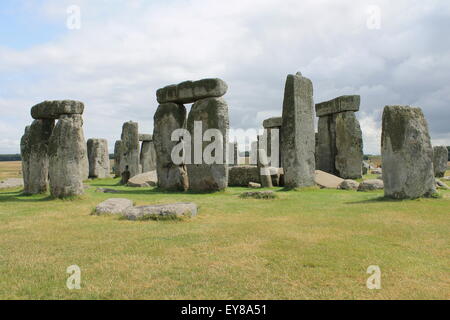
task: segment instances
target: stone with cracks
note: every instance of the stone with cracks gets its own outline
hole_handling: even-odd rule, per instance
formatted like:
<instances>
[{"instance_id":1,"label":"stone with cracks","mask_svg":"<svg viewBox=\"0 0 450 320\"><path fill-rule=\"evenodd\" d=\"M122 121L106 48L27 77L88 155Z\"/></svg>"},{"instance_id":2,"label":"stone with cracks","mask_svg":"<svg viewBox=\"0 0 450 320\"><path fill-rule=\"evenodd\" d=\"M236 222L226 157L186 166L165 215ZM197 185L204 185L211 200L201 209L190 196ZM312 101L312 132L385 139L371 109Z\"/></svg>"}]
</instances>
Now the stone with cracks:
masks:
<instances>
[{"instance_id":1,"label":"stone with cracks","mask_svg":"<svg viewBox=\"0 0 450 320\"><path fill-rule=\"evenodd\" d=\"M363 192L370 191L381 190L385 187L384 186L383 180L375 179L371 179L369 180L365 180L359 184L358 191Z\"/></svg>"},{"instance_id":2,"label":"stone with cracks","mask_svg":"<svg viewBox=\"0 0 450 320\"><path fill-rule=\"evenodd\" d=\"M272 117L274 118L270 118L263 121L263 126L265 129L278 128L282 127L282 117Z\"/></svg>"},{"instance_id":3,"label":"stone with cracks","mask_svg":"<svg viewBox=\"0 0 450 320\"><path fill-rule=\"evenodd\" d=\"M144 173L156 170L156 152L155 148L154 143L153 141L145 140L142 143L141 148L140 159L140 163L142 170L143 174Z\"/></svg>"},{"instance_id":4,"label":"stone with cracks","mask_svg":"<svg viewBox=\"0 0 450 320\"><path fill-rule=\"evenodd\" d=\"M209 98L220 97L226 94L228 87L225 81L216 78L214 79L205 79L197 81L186 81L176 85L171 85L157 90L157 100L159 104L170 103L184 104L193 103L202 99Z\"/></svg>"},{"instance_id":5,"label":"stone with cracks","mask_svg":"<svg viewBox=\"0 0 450 320\"><path fill-rule=\"evenodd\" d=\"M144 142L148 142L153 141L153 135L151 134L139 134L139 141Z\"/></svg>"},{"instance_id":6,"label":"stone with cracks","mask_svg":"<svg viewBox=\"0 0 450 320\"><path fill-rule=\"evenodd\" d=\"M316 148L318 154L316 155L317 159L317 169L328 173L336 175L337 173L335 161L336 156L337 152L336 147L336 137L335 116L324 116L319 118L318 123L317 143Z\"/></svg>"},{"instance_id":7,"label":"stone with cracks","mask_svg":"<svg viewBox=\"0 0 450 320\"><path fill-rule=\"evenodd\" d=\"M94 213L98 215L113 214L124 214L126 210L132 207L133 207L133 201L129 200L130 199L118 198L113 198L105 201L96 206Z\"/></svg>"},{"instance_id":8,"label":"stone with cracks","mask_svg":"<svg viewBox=\"0 0 450 320\"><path fill-rule=\"evenodd\" d=\"M45 101L36 105L31 108L31 116L35 119L58 119L61 115L66 114L83 114L84 110L84 105L82 102L71 100L61 100L57 101Z\"/></svg>"},{"instance_id":9,"label":"stone with cracks","mask_svg":"<svg viewBox=\"0 0 450 320\"><path fill-rule=\"evenodd\" d=\"M85 173L85 162L87 162L87 147L82 127L83 123L82 116L78 114L72 114L68 115L62 115L59 119L50 138L49 145L49 169L50 187L51 195L58 198L77 196L84 194L83 177Z\"/></svg>"},{"instance_id":10,"label":"stone with cracks","mask_svg":"<svg viewBox=\"0 0 450 320\"><path fill-rule=\"evenodd\" d=\"M228 174L227 153L229 121L228 108L226 101L222 98L208 98L196 102L192 107L188 117L187 128L190 133L192 138L191 147L191 164L187 164L187 168L189 179L189 190L196 192L212 192L224 190L228 185ZM210 129L216 129L218 135L211 139L214 141L204 141L199 147L201 147L201 152L204 156L201 160L201 164L197 163L195 158L196 142L194 138L194 122L201 121L202 125L202 136L207 131L211 132ZM216 147L209 152L212 143L217 143ZM212 159L206 159L205 155L212 155Z\"/></svg>"},{"instance_id":11,"label":"stone with cracks","mask_svg":"<svg viewBox=\"0 0 450 320\"><path fill-rule=\"evenodd\" d=\"M338 97L329 101L324 102L320 103L315 106L316 110L316 117L322 117L327 116L338 113L349 111L355 112L359 111L360 103L360 95L350 95Z\"/></svg>"},{"instance_id":12,"label":"stone with cracks","mask_svg":"<svg viewBox=\"0 0 450 320\"><path fill-rule=\"evenodd\" d=\"M109 157L108 144L106 139L89 139L87 142L87 148L89 164L89 178L106 178L110 176L110 164Z\"/></svg>"},{"instance_id":13,"label":"stone with cracks","mask_svg":"<svg viewBox=\"0 0 450 320\"><path fill-rule=\"evenodd\" d=\"M153 138L156 154L156 163L158 182L159 187L166 190L183 191L188 189L189 184L186 167L184 163L178 164L174 164L171 157L172 151L179 141L172 141L171 138L173 132L177 129L186 129L186 109L183 105L179 105L174 103L167 103L159 106L154 116L154 129Z\"/></svg>"},{"instance_id":14,"label":"stone with cracks","mask_svg":"<svg viewBox=\"0 0 450 320\"><path fill-rule=\"evenodd\" d=\"M127 186L132 187L152 187L157 186L157 176L156 169L155 171L151 171L140 174L128 180Z\"/></svg>"},{"instance_id":15,"label":"stone with cracks","mask_svg":"<svg viewBox=\"0 0 450 320\"><path fill-rule=\"evenodd\" d=\"M30 183L29 179L30 175L29 171L30 169L30 158L31 146L29 142L30 126L27 126L25 129L24 135L22 136L20 145L21 149L22 169L23 182L22 182L24 186L24 193L26 194L30 194L29 189Z\"/></svg>"},{"instance_id":16,"label":"stone with cracks","mask_svg":"<svg viewBox=\"0 0 450 320\"><path fill-rule=\"evenodd\" d=\"M194 203L172 203L174 204L158 205L154 205L134 207L129 208L125 210L124 217L130 220L149 220L170 219L186 217L191 217L196 216L198 212L198 206Z\"/></svg>"},{"instance_id":17,"label":"stone with cracks","mask_svg":"<svg viewBox=\"0 0 450 320\"><path fill-rule=\"evenodd\" d=\"M356 117L354 112L344 112L336 115L335 122L336 145L335 168L341 178L348 179L357 179L362 178L363 144L362 133L359 122Z\"/></svg>"},{"instance_id":18,"label":"stone with cracks","mask_svg":"<svg viewBox=\"0 0 450 320\"><path fill-rule=\"evenodd\" d=\"M407 106L386 106L383 113L382 130L382 149L383 177L386 197L397 199L412 199L427 196L431 196L436 191L433 164L433 149L431 143L426 120L421 109Z\"/></svg>"},{"instance_id":19,"label":"stone with cracks","mask_svg":"<svg viewBox=\"0 0 450 320\"><path fill-rule=\"evenodd\" d=\"M345 190L357 190L359 187L359 183L356 181L349 179L345 180L338 186L338 189Z\"/></svg>"},{"instance_id":20,"label":"stone with cracks","mask_svg":"<svg viewBox=\"0 0 450 320\"><path fill-rule=\"evenodd\" d=\"M444 177L448 167L448 150L446 146L437 146L433 148L433 162L435 177L441 178Z\"/></svg>"},{"instance_id":21,"label":"stone with cracks","mask_svg":"<svg viewBox=\"0 0 450 320\"><path fill-rule=\"evenodd\" d=\"M138 128L138 123L130 121L123 124L121 139L122 143L121 149L122 151L120 161L120 166L121 176L128 178L121 182L126 184L129 178L131 178L141 173L140 164L140 146Z\"/></svg>"},{"instance_id":22,"label":"stone with cracks","mask_svg":"<svg viewBox=\"0 0 450 320\"><path fill-rule=\"evenodd\" d=\"M114 152L114 173L116 178L121 177L120 158L121 160L122 150L122 142L121 140L117 140L115 143Z\"/></svg>"},{"instance_id":23,"label":"stone with cracks","mask_svg":"<svg viewBox=\"0 0 450 320\"><path fill-rule=\"evenodd\" d=\"M315 141L314 118L313 86L311 81L298 73L295 75L288 75L286 82L284 99L283 104L283 119L281 137L281 143L283 152L282 161L284 172L284 178L285 186L289 188L307 187L315 184L314 180L315 170Z\"/></svg>"}]
</instances>

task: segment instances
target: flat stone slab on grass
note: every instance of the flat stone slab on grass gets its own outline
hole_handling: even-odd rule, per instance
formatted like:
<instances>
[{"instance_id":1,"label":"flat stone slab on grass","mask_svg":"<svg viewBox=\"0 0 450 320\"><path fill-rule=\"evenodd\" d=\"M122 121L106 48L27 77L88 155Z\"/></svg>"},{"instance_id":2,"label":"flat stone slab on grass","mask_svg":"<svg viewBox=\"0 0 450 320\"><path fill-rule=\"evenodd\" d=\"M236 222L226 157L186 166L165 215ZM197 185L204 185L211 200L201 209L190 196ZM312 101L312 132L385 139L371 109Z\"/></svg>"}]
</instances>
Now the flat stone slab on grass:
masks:
<instances>
[{"instance_id":1,"label":"flat stone slab on grass","mask_svg":"<svg viewBox=\"0 0 450 320\"><path fill-rule=\"evenodd\" d=\"M95 214L99 215L110 214L122 214L128 209L133 207L133 201L129 200L130 199L118 198L111 198L99 204L95 209Z\"/></svg>"},{"instance_id":2,"label":"flat stone slab on grass","mask_svg":"<svg viewBox=\"0 0 450 320\"><path fill-rule=\"evenodd\" d=\"M158 205L153 205L133 207L128 208L124 213L124 217L129 220L154 220L173 219L185 217L191 217L196 216L198 212L198 206L194 203L172 203L174 204Z\"/></svg>"},{"instance_id":3,"label":"flat stone slab on grass","mask_svg":"<svg viewBox=\"0 0 450 320\"><path fill-rule=\"evenodd\" d=\"M158 182L157 176L157 172L155 171L151 171L149 172L143 173L136 176L128 180L127 186L132 187L152 187L157 185L157 180Z\"/></svg>"},{"instance_id":4,"label":"flat stone slab on grass","mask_svg":"<svg viewBox=\"0 0 450 320\"><path fill-rule=\"evenodd\" d=\"M3 181L0 181L0 189L16 188L25 186L24 185L24 183L23 179L17 178L10 178Z\"/></svg>"},{"instance_id":5,"label":"flat stone slab on grass","mask_svg":"<svg viewBox=\"0 0 450 320\"><path fill-rule=\"evenodd\" d=\"M339 186L344 180L344 179L338 177L320 170L316 170L315 173L315 183L321 187L324 188L337 189Z\"/></svg>"},{"instance_id":6,"label":"flat stone slab on grass","mask_svg":"<svg viewBox=\"0 0 450 320\"><path fill-rule=\"evenodd\" d=\"M446 190L449 190L450 188L447 184L438 179L436 179L436 184L438 188Z\"/></svg>"},{"instance_id":7,"label":"flat stone slab on grass","mask_svg":"<svg viewBox=\"0 0 450 320\"><path fill-rule=\"evenodd\" d=\"M258 199L274 199L276 198L276 194L272 191L253 191L251 192L245 192L240 195L241 198L245 199L249 198Z\"/></svg>"},{"instance_id":8,"label":"flat stone slab on grass","mask_svg":"<svg viewBox=\"0 0 450 320\"><path fill-rule=\"evenodd\" d=\"M381 190L384 189L384 184L382 180L376 179L372 179L370 180L366 180L359 184L358 191L364 192L369 191Z\"/></svg>"}]
</instances>

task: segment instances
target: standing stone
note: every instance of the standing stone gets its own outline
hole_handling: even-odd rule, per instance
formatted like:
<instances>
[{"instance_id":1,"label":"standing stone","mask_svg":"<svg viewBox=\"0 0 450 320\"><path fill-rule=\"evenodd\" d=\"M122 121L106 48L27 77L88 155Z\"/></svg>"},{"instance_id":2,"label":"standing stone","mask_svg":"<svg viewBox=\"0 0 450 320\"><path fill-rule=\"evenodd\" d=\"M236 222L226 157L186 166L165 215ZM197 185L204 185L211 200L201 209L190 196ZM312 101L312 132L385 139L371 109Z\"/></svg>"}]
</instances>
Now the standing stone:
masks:
<instances>
[{"instance_id":1,"label":"standing stone","mask_svg":"<svg viewBox=\"0 0 450 320\"><path fill-rule=\"evenodd\" d=\"M386 106L383 113L382 134L382 152L383 176L385 191L385 196L396 199L402 199L415 198L432 195L436 191L433 164L433 150L431 144L427 123L421 109L405 106Z\"/></svg>"},{"instance_id":2,"label":"standing stone","mask_svg":"<svg viewBox=\"0 0 450 320\"><path fill-rule=\"evenodd\" d=\"M266 151L267 149L267 155L271 161L270 165L273 167L282 167L282 156L281 135L282 121L282 117L275 117L267 119L263 122L263 126L265 130L265 134L267 135L267 146ZM273 158L278 158L278 163L272 163ZM277 145L279 147L275 149Z\"/></svg>"},{"instance_id":3,"label":"standing stone","mask_svg":"<svg viewBox=\"0 0 450 320\"><path fill-rule=\"evenodd\" d=\"M433 161L435 177L441 178L444 177L448 167L448 150L446 146L437 146L433 148Z\"/></svg>"},{"instance_id":4,"label":"standing stone","mask_svg":"<svg viewBox=\"0 0 450 320\"><path fill-rule=\"evenodd\" d=\"M24 135L22 136L20 145L21 149L22 168L22 172L24 187L24 194L29 194L30 180L29 181L30 174L29 169L30 171L30 152L31 146L29 142L30 126L27 126L25 129Z\"/></svg>"},{"instance_id":5,"label":"standing stone","mask_svg":"<svg viewBox=\"0 0 450 320\"><path fill-rule=\"evenodd\" d=\"M180 164L174 164L171 155L173 149L180 141L171 141L171 135L175 129L186 129L186 108L182 104L168 103L159 105L159 106L154 116L154 129L153 138L156 154L156 164L159 187L166 190L174 190L183 191L187 190L189 184L186 167L184 163Z\"/></svg>"},{"instance_id":6,"label":"standing stone","mask_svg":"<svg viewBox=\"0 0 450 320\"><path fill-rule=\"evenodd\" d=\"M281 137L281 143L283 147L283 155L282 159L284 171L284 178L285 186L291 188L306 187L315 185L314 179L315 173L315 141L314 118L313 86L310 80L298 73L295 75L288 75L286 82L284 99L283 104L283 119Z\"/></svg>"},{"instance_id":7,"label":"standing stone","mask_svg":"<svg viewBox=\"0 0 450 320\"><path fill-rule=\"evenodd\" d=\"M43 119L41 120L35 120L30 127L28 140L29 146L29 158L28 177L29 183L26 192L29 194L38 194L48 192L49 162L49 158L48 154L49 146L49 140L54 127L54 120L50 119Z\"/></svg>"},{"instance_id":8,"label":"standing stone","mask_svg":"<svg viewBox=\"0 0 450 320\"><path fill-rule=\"evenodd\" d=\"M144 140L141 147L140 162L142 169L143 173L144 173L156 170L156 153L154 143L152 140Z\"/></svg>"},{"instance_id":9,"label":"standing stone","mask_svg":"<svg viewBox=\"0 0 450 320\"><path fill-rule=\"evenodd\" d=\"M83 182L83 177L85 173L84 163L87 157L87 147L82 127L83 123L81 114L69 114L67 115L61 115L56 125L50 138L49 147L49 167L50 187L52 196L60 198L83 195L84 191Z\"/></svg>"},{"instance_id":10,"label":"standing stone","mask_svg":"<svg viewBox=\"0 0 450 320\"><path fill-rule=\"evenodd\" d=\"M317 169L331 174L336 175L337 171L335 165L335 160L337 152L336 147L336 134L335 117L332 115L328 116L324 116L319 118L318 123L317 144L318 160L318 164Z\"/></svg>"},{"instance_id":11,"label":"standing stone","mask_svg":"<svg viewBox=\"0 0 450 320\"><path fill-rule=\"evenodd\" d=\"M336 149L335 166L339 176L344 179L357 179L362 178L363 148L363 144L362 133L359 122L356 117L354 112L346 112L338 113L335 120L336 128Z\"/></svg>"},{"instance_id":12,"label":"standing stone","mask_svg":"<svg viewBox=\"0 0 450 320\"><path fill-rule=\"evenodd\" d=\"M108 147L107 140L103 139L89 139L87 142L87 148L89 164L89 177L92 178L100 178L100 179L109 177L110 173L110 165Z\"/></svg>"},{"instance_id":13,"label":"standing stone","mask_svg":"<svg viewBox=\"0 0 450 320\"><path fill-rule=\"evenodd\" d=\"M229 151L228 158L228 165L231 166L235 166L239 165L239 157L238 142L230 142L229 144L229 148L228 153Z\"/></svg>"},{"instance_id":14,"label":"standing stone","mask_svg":"<svg viewBox=\"0 0 450 320\"><path fill-rule=\"evenodd\" d=\"M228 107L226 101L222 98L207 98L196 102L192 107L188 117L187 128L191 136L192 141L191 146L191 164L187 164L187 168L189 179L189 190L197 192L211 192L223 190L228 186L228 176L227 151L229 122ZM216 129L220 136L216 136L210 141L205 141L197 147L195 140L202 138L194 135L194 122L198 121L202 123L202 137L208 129ZM196 148L201 148L201 152L204 159L196 159L195 154ZM212 143L216 145L214 152L209 152ZM213 158L209 160L205 158L205 154L211 154Z\"/></svg>"},{"instance_id":15,"label":"standing stone","mask_svg":"<svg viewBox=\"0 0 450 320\"><path fill-rule=\"evenodd\" d=\"M123 124L121 142L122 140L122 153L120 161L120 169L122 177L126 176L128 179L124 179L122 182L126 184L129 178L131 178L141 173L140 166L140 146L138 128L138 123L130 121Z\"/></svg>"},{"instance_id":16,"label":"standing stone","mask_svg":"<svg viewBox=\"0 0 450 320\"><path fill-rule=\"evenodd\" d=\"M122 153L122 142L121 140L117 140L115 143L114 152L114 173L116 178L121 177L120 161Z\"/></svg>"}]
</instances>

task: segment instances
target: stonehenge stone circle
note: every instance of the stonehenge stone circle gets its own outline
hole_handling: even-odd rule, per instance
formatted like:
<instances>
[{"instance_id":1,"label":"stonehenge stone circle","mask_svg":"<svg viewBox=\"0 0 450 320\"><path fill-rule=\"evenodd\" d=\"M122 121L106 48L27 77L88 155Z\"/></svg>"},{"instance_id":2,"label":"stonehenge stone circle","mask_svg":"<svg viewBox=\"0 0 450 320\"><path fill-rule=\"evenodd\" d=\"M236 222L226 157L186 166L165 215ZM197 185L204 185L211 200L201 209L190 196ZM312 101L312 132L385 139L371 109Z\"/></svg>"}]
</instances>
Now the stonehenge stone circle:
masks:
<instances>
[{"instance_id":1,"label":"stonehenge stone circle","mask_svg":"<svg viewBox=\"0 0 450 320\"><path fill-rule=\"evenodd\" d=\"M86 167L84 163L87 161L87 146L82 128L83 122L81 114L65 114L60 116L50 138L49 145L49 167L50 187L51 195L58 198L77 196L84 194L83 180Z\"/></svg>"},{"instance_id":2,"label":"stonehenge stone circle","mask_svg":"<svg viewBox=\"0 0 450 320\"><path fill-rule=\"evenodd\" d=\"M316 114L319 118L318 125L316 152L316 157L317 169L336 175L344 179L357 179L362 177L363 146L362 133L359 122L354 114L359 110L360 102L360 96L354 95L352 96L342 96L329 101L323 102L316 105Z\"/></svg>"},{"instance_id":3,"label":"stonehenge stone circle","mask_svg":"<svg viewBox=\"0 0 450 320\"><path fill-rule=\"evenodd\" d=\"M283 147L282 166L284 170L284 182L286 187L291 188L314 186L315 166L315 142L314 119L313 85L311 80L302 76L300 72L295 75L288 75L285 86L285 91L283 105L283 117L281 137L281 143Z\"/></svg>"},{"instance_id":4,"label":"stonehenge stone circle","mask_svg":"<svg viewBox=\"0 0 450 320\"><path fill-rule=\"evenodd\" d=\"M22 162L22 172L24 188L24 194L30 194L29 188L30 186L30 172L29 174L30 166L30 152L31 146L29 142L30 126L27 126L25 129L24 135L22 136L20 145Z\"/></svg>"},{"instance_id":5,"label":"stonehenge stone circle","mask_svg":"<svg viewBox=\"0 0 450 320\"><path fill-rule=\"evenodd\" d=\"M228 87L225 81L218 79L203 79L198 81L186 81L176 85L171 85L157 90L157 100L159 104L169 103L186 104L193 103L202 99L214 97L220 97L226 94Z\"/></svg>"},{"instance_id":6,"label":"stonehenge stone circle","mask_svg":"<svg viewBox=\"0 0 450 320\"><path fill-rule=\"evenodd\" d=\"M142 170L143 174L144 173L156 170L156 154L155 147L153 141L153 136L149 134L145 135L140 135L140 141L142 141L140 157L140 163Z\"/></svg>"},{"instance_id":7,"label":"stonehenge stone circle","mask_svg":"<svg viewBox=\"0 0 450 320\"><path fill-rule=\"evenodd\" d=\"M171 140L172 132L177 129L186 129L186 109L183 104L167 103L159 105L159 106L154 116L154 127L153 138L156 154L156 164L158 180L158 186L163 189L167 190L182 191L187 191L189 183L185 164L174 164L171 155L173 148L180 142Z\"/></svg>"},{"instance_id":8,"label":"stonehenge stone circle","mask_svg":"<svg viewBox=\"0 0 450 320\"><path fill-rule=\"evenodd\" d=\"M29 139L28 137L29 149L28 186L25 187L28 194L38 194L47 192L49 183L49 141L54 129L54 119L41 119L39 120L34 120L29 130Z\"/></svg>"},{"instance_id":9,"label":"stonehenge stone circle","mask_svg":"<svg viewBox=\"0 0 450 320\"><path fill-rule=\"evenodd\" d=\"M124 217L129 220L146 220L171 219L183 217L192 217L197 216L198 212L198 206L194 203L172 203L174 204L158 205L152 205L135 207L131 207L125 210Z\"/></svg>"},{"instance_id":10,"label":"stonehenge stone circle","mask_svg":"<svg viewBox=\"0 0 450 320\"><path fill-rule=\"evenodd\" d=\"M260 170L257 166L242 165L242 166L229 167L229 180L228 185L234 187L244 187L248 186L250 182L257 183L261 183Z\"/></svg>"},{"instance_id":11,"label":"stonehenge stone circle","mask_svg":"<svg viewBox=\"0 0 450 320\"><path fill-rule=\"evenodd\" d=\"M433 164L433 151L428 130L428 126L421 109L407 106L386 106L383 113L382 128L382 150L383 178L386 197L397 199L412 199L431 195L436 191Z\"/></svg>"},{"instance_id":12,"label":"stonehenge stone circle","mask_svg":"<svg viewBox=\"0 0 450 320\"><path fill-rule=\"evenodd\" d=\"M187 128L191 136L191 164L186 164L189 180L189 190L197 192L211 192L223 190L228 186L228 175L227 152L229 123L228 106L226 102L223 98L206 98L198 101L194 103L189 114L187 122ZM198 163L195 158L196 142L195 144L194 126L197 121L202 123L202 137L208 129L217 129L220 136L214 136L215 149L211 154L213 158L210 163L204 158ZM201 154L208 153L208 149L213 142L207 141L203 141L201 145Z\"/></svg>"},{"instance_id":13,"label":"stonehenge stone circle","mask_svg":"<svg viewBox=\"0 0 450 320\"><path fill-rule=\"evenodd\" d=\"M61 115L76 114L83 114L84 110L84 105L81 101L67 100L45 101L36 105L31 108L31 114L34 119L58 119Z\"/></svg>"},{"instance_id":14,"label":"stonehenge stone circle","mask_svg":"<svg viewBox=\"0 0 450 320\"><path fill-rule=\"evenodd\" d=\"M129 178L131 178L141 173L140 166L140 146L138 128L138 123L130 121L123 124L122 131L121 139L122 143L121 149L122 151L120 161L120 170L123 184L127 183Z\"/></svg>"},{"instance_id":15,"label":"stonehenge stone circle","mask_svg":"<svg viewBox=\"0 0 450 320\"><path fill-rule=\"evenodd\" d=\"M270 118L263 121L263 126L265 130L267 147L265 149L270 160L275 157L279 160L277 164L271 162L270 165L276 167L282 167L282 156L281 135L282 121L282 117L273 117L275 118ZM278 144L278 150L272 150L272 145L276 146L274 145Z\"/></svg>"},{"instance_id":16,"label":"stonehenge stone circle","mask_svg":"<svg viewBox=\"0 0 450 320\"><path fill-rule=\"evenodd\" d=\"M433 161L435 177L441 178L445 176L445 172L447 171L448 163L448 150L446 146L437 146L433 148Z\"/></svg>"},{"instance_id":17,"label":"stonehenge stone circle","mask_svg":"<svg viewBox=\"0 0 450 320\"><path fill-rule=\"evenodd\" d=\"M122 142L121 140L117 140L115 143L114 152L114 173L116 178L121 177L120 158L121 160L122 150Z\"/></svg>"},{"instance_id":18,"label":"stonehenge stone circle","mask_svg":"<svg viewBox=\"0 0 450 320\"><path fill-rule=\"evenodd\" d=\"M110 163L109 158L108 145L107 140L103 139L89 139L87 142L87 148L89 164L89 178L105 178L109 177L110 173Z\"/></svg>"}]
</instances>

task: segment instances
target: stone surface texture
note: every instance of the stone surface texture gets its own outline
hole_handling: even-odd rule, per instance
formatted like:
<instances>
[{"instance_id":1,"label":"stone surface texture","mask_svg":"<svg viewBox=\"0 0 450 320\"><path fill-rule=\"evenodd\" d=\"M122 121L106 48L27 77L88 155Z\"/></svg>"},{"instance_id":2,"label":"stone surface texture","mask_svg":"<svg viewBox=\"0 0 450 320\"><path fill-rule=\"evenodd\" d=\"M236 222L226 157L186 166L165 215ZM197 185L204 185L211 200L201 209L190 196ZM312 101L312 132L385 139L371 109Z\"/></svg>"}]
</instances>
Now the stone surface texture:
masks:
<instances>
[{"instance_id":1,"label":"stone surface texture","mask_svg":"<svg viewBox=\"0 0 450 320\"><path fill-rule=\"evenodd\" d=\"M89 139L87 142L87 149L89 164L89 178L98 178L102 179L105 178L110 177L110 164L109 157L108 144L106 139Z\"/></svg>"},{"instance_id":2,"label":"stone surface texture","mask_svg":"<svg viewBox=\"0 0 450 320\"><path fill-rule=\"evenodd\" d=\"M433 162L435 177L441 178L445 176L445 172L447 171L448 167L448 156L449 156L447 147L445 146L435 146L433 149Z\"/></svg>"},{"instance_id":3,"label":"stone surface texture","mask_svg":"<svg viewBox=\"0 0 450 320\"><path fill-rule=\"evenodd\" d=\"M59 100L55 101L45 101L36 105L31 108L31 114L34 119L58 119L61 115L66 114L83 114L84 110L84 105L82 102L71 100Z\"/></svg>"},{"instance_id":4,"label":"stone surface texture","mask_svg":"<svg viewBox=\"0 0 450 320\"><path fill-rule=\"evenodd\" d=\"M198 206L194 203L177 203L162 205L153 205L134 207L129 208L125 211L124 216L129 220L147 220L168 218L193 217L198 214Z\"/></svg>"},{"instance_id":5,"label":"stone surface texture","mask_svg":"<svg viewBox=\"0 0 450 320\"><path fill-rule=\"evenodd\" d=\"M113 198L105 201L99 204L95 209L95 214L99 215L110 214L124 214L126 210L132 207L133 207L133 201L129 200L130 199L118 198Z\"/></svg>"},{"instance_id":6,"label":"stone surface texture","mask_svg":"<svg viewBox=\"0 0 450 320\"><path fill-rule=\"evenodd\" d=\"M360 95L349 95L345 96L338 97L329 101L323 102L316 105L316 116L321 117L343 112L350 111L355 112L359 111L360 103Z\"/></svg>"},{"instance_id":7,"label":"stone surface texture","mask_svg":"<svg viewBox=\"0 0 450 320\"><path fill-rule=\"evenodd\" d=\"M186 104L193 103L201 99L219 97L225 95L228 89L226 82L220 79L214 78L210 79L204 79L197 81L186 81L176 85L171 85L157 90L157 100L159 104L169 103Z\"/></svg>"}]
</instances>

